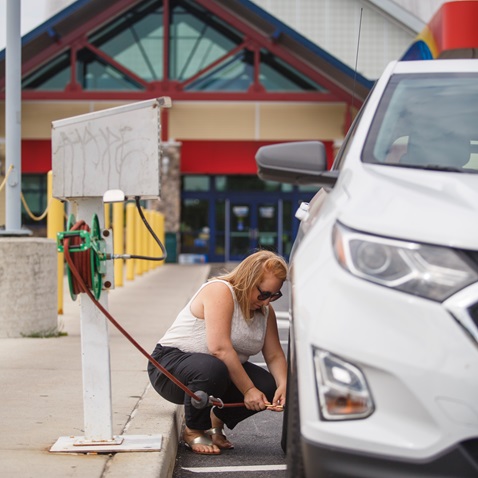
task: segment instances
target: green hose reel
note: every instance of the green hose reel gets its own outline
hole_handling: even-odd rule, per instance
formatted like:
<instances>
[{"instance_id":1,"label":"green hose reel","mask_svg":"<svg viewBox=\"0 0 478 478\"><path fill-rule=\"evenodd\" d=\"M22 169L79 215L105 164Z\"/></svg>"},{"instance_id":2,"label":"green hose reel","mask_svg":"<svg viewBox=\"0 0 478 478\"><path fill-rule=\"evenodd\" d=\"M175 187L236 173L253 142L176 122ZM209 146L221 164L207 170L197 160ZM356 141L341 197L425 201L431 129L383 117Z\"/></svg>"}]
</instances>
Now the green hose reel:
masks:
<instances>
[{"instance_id":1,"label":"green hose reel","mask_svg":"<svg viewBox=\"0 0 478 478\"><path fill-rule=\"evenodd\" d=\"M87 286L92 292L97 300L100 298L103 284L103 278L106 272L106 244L101 235L101 231L99 223L98 216L94 213L91 224L91 228L88 228L85 223L85 228L76 230L72 230L76 223L75 215L71 214L68 219L67 224L67 231L57 233L57 250L64 253L64 238L70 238L72 243L67 247L75 266ZM67 274L71 299L76 300L77 294L81 291L76 279L72 273L69 265L67 263Z\"/></svg>"}]
</instances>

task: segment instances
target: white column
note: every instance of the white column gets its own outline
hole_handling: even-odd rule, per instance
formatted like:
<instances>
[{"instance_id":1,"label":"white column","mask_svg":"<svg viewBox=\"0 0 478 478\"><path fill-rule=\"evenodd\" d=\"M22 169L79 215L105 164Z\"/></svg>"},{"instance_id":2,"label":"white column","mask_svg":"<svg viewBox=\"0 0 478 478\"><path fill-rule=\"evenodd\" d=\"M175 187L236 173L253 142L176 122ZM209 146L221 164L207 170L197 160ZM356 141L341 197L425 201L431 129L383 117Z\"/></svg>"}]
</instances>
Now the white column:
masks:
<instances>
[{"instance_id":1,"label":"white column","mask_svg":"<svg viewBox=\"0 0 478 478\"><path fill-rule=\"evenodd\" d=\"M5 220L5 234L21 234L21 115L21 44L20 21L21 2L17 0L8 0L6 5L7 21L6 29L7 33L6 42L6 106L5 110L6 122L6 173L13 166L7 181L5 192L6 203Z\"/></svg>"},{"instance_id":2,"label":"white column","mask_svg":"<svg viewBox=\"0 0 478 478\"><path fill-rule=\"evenodd\" d=\"M100 310L96 307L88 296L84 293L79 295L80 299L81 340L82 360L85 439L86 442L109 441L113 440L112 423L112 402L108 324L108 320ZM91 227L94 213L98 216L100 227L104 226L104 210L101 198L86 198L75 200L77 207L76 220L83 220ZM102 291L99 302L108 310L108 291Z\"/></svg>"}]
</instances>

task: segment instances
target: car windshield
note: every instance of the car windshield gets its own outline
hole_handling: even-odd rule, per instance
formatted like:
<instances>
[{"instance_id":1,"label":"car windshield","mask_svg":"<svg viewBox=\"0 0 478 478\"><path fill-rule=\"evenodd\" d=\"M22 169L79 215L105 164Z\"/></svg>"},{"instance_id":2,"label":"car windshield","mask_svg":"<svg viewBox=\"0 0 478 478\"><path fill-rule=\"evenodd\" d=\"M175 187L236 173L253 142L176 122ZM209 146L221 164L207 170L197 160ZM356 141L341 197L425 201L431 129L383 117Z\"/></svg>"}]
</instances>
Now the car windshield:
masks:
<instances>
[{"instance_id":1,"label":"car windshield","mask_svg":"<svg viewBox=\"0 0 478 478\"><path fill-rule=\"evenodd\" d=\"M366 141L362 158L364 162L395 166L428 169L443 171L478 172L478 74L449 74L427 75L396 75L391 78L384 95Z\"/></svg>"}]
</instances>

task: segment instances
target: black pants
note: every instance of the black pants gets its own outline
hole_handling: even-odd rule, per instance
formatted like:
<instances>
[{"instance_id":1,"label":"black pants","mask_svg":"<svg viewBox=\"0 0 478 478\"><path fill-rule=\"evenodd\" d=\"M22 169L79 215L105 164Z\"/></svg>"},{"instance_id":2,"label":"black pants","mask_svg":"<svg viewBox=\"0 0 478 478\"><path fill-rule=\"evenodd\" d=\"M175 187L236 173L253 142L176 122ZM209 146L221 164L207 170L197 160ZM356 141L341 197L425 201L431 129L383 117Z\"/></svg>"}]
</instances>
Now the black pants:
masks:
<instances>
[{"instance_id":1,"label":"black pants","mask_svg":"<svg viewBox=\"0 0 478 478\"><path fill-rule=\"evenodd\" d=\"M193 392L201 390L214 397L219 398L225 403L232 403L243 402L243 395L232 382L226 365L219 359L209 354L197 353L185 353L176 348L164 347L158 344L152 355L160 364ZM152 385L162 397L171 402L185 405L186 426L191 429L206 430L211 427L210 408L197 409L192 406L190 397L184 391L171 381L149 361L148 372ZM256 387L264 393L269 401L272 402L276 387L275 380L269 372L250 362L243 363L244 369ZM239 422L258 412L242 407L228 407L220 409L215 406L214 411L215 415L225 423L229 429L233 429Z\"/></svg>"}]
</instances>

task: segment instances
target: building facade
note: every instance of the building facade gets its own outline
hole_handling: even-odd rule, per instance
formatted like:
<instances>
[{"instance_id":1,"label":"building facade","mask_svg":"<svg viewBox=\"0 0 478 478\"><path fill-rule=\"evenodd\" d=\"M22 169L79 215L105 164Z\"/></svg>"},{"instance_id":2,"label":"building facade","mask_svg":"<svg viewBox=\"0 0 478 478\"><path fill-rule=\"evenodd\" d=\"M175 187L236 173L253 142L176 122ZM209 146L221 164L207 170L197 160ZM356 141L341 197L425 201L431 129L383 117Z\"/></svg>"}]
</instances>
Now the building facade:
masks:
<instances>
[{"instance_id":1,"label":"building facade","mask_svg":"<svg viewBox=\"0 0 478 478\"><path fill-rule=\"evenodd\" d=\"M51 121L156 97L169 96L174 107L163 111L161 137L163 144L162 172L163 178L161 198L156 207L166 213L167 248L170 260L177 260L180 254L198 254L206 260L216 262L240 260L257 247L272 248L287 257L298 227L294 214L299 203L312 197L315 190L259 180L256 175L255 154L262 145L286 141L321 140L326 146L329 163L373 83L253 3L247 0L77 0L22 39L22 190L32 212L40 213L46 206L46 174L51 168ZM0 56L0 94L5 98L5 50ZM0 136L5 137L5 117L0 114Z\"/></svg>"}]
</instances>

